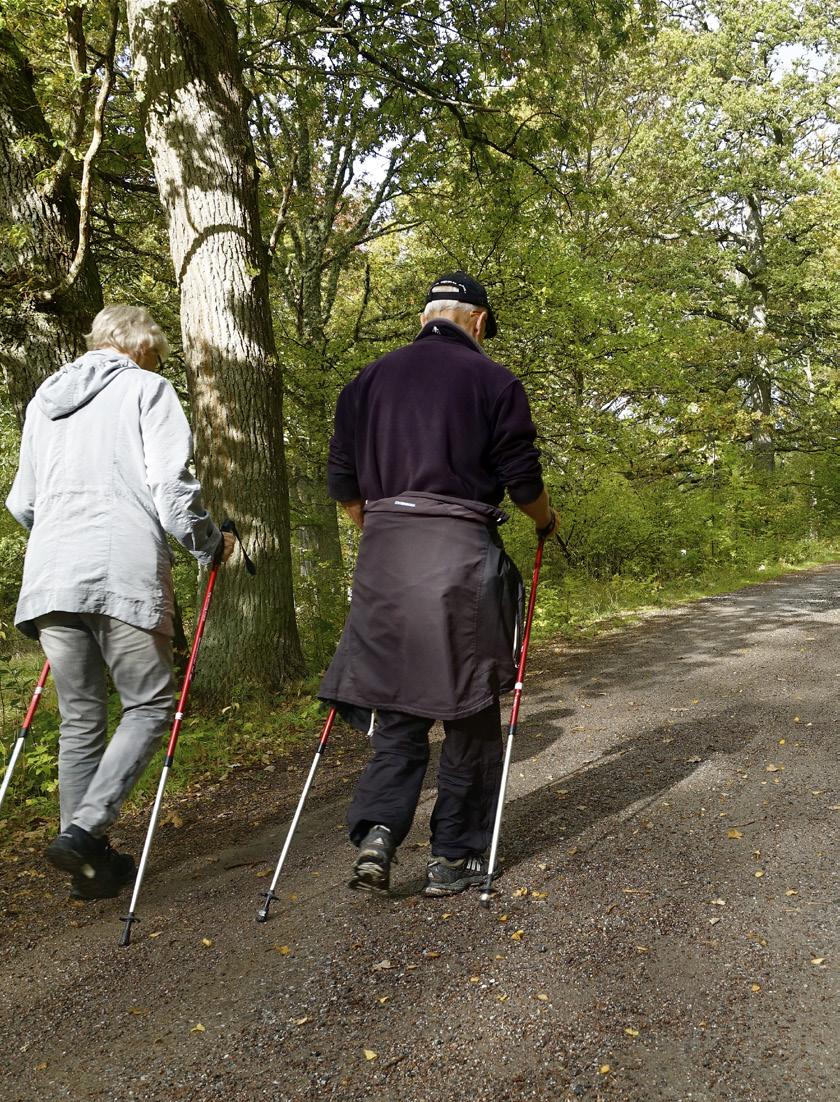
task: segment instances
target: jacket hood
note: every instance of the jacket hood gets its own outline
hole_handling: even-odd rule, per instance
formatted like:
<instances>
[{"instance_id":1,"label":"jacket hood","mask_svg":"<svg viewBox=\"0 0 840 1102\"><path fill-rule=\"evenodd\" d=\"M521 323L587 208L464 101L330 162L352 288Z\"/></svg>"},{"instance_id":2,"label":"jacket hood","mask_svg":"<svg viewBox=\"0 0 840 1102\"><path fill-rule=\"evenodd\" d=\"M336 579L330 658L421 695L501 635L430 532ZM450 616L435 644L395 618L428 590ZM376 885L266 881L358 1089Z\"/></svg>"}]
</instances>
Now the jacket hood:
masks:
<instances>
[{"instance_id":1,"label":"jacket hood","mask_svg":"<svg viewBox=\"0 0 840 1102\"><path fill-rule=\"evenodd\" d=\"M140 370L137 364L125 355L112 349L99 349L86 353L78 359L64 366L41 385L36 392L35 399L42 412L52 421L71 415L92 400L118 376L127 370Z\"/></svg>"}]
</instances>

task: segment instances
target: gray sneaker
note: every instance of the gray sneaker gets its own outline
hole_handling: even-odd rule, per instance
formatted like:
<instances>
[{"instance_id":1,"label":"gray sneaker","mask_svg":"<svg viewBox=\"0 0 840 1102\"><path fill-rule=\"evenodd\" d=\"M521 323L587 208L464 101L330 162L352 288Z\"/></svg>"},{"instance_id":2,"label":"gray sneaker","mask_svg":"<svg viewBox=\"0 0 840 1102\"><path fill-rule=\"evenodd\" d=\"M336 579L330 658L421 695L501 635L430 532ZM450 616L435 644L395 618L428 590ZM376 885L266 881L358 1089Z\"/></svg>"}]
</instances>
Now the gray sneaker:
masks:
<instances>
[{"instance_id":1,"label":"gray sneaker","mask_svg":"<svg viewBox=\"0 0 840 1102\"><path fill-rule=\"evenodd\" d=\"M348 886L355 890L361 890L383 894L388 892L390 881L390 868L396 849L389 827L379 824L370 829L360 844L358 855L353 866L353 875Z\"/></svg>"},{"instance_id":2,"label":"gray sneaker","mask_svg":"<svg viewBox=\"0 0 840 1102\"><path fill-rule=\"evenodd\" d=\"M462 892L470 887L484 882L488 872L488 859L480 855L472 855L453 860L445 857L433 855L427 864L427 881L422 894L431 897L447 896ZM498 868L494 873L493 880L501 874Z\"/></svg>"}]
</instances>

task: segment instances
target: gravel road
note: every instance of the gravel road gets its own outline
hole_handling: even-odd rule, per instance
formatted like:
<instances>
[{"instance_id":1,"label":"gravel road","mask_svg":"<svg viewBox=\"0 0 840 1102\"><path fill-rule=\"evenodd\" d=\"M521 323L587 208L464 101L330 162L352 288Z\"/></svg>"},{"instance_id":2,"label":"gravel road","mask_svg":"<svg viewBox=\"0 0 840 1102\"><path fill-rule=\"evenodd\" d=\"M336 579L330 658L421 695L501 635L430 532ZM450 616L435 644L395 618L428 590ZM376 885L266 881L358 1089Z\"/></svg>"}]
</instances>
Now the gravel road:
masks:
<instances>
[{"instance_id":1,"label":"gravel road","mask_svg":"<svg viewBox=\"0 0 840 1102\"><path fill-rule=\"evenodd\" d=\"M352 851L341 830L346 801L366 748L358 736L339 731L320 772L268 924L253 920L310 759L309 752L177 803L183 826L163 826L141 902L133 946L117 948L126 901L71 904L60 877L45 867L33 843L5 856L0 878L0 1097L6 1102L98 1099L113 1102L374 1100L378 1102L562 1102L575 1099L610 1102L836 1102L840 1097L840 913L837 691L840 674L840 566L829 566L693 604L579 647L542 645L530 663L504 832L505 874L491 912L481 911L474 891L447 901L421 898L433 789L425 790L414 831L401 851L392 900L376 901L346 890ZM119 842L138 850L144 823L139 816L120 824Z\"/></svg>"}]
</instances>

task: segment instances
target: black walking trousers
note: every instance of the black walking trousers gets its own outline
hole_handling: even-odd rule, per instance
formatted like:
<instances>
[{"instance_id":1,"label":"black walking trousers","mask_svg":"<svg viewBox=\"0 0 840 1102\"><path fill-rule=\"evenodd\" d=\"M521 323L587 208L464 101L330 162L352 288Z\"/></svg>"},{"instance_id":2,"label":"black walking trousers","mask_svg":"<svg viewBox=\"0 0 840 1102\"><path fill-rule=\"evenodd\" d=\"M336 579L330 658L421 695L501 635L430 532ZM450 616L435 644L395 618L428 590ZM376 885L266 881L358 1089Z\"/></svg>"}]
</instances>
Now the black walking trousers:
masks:
<instances>
[{"instance_id":1,"label":"black walking trousers","mask_svg":"<svg viewBox=\"0 0 840 1102\"><path fill-rule=\"evenodd\" d=\"M431 817L432 854L453 859L484 852L490 843L502 767L500 707L498 700L482 711L466 718L444 722L445 738L440 756L437 799ZM348 815L350 838L357 846L371 827L380 824L388 827L398 846L409 832L416 809L430 755L428 735L435 720L392 711L377 711L372 739L374 754L358 782Z\"/></svg>"}]
</instances>

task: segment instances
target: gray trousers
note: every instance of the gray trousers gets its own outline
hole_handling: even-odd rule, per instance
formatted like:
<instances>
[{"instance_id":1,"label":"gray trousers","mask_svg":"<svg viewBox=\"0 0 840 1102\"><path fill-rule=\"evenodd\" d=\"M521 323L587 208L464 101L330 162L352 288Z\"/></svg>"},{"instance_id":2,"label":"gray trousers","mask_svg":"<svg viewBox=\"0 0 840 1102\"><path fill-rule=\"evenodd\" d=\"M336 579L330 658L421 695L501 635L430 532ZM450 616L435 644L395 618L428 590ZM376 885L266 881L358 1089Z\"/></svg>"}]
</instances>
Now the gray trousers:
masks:
<instances>
[{"instance_id":1,"label":"gray trousers","mask_svg":"<svg viewBox=\"0 0 840 1102\"><path fill-rule=\"evenodd\" d=\"M41 645L50 663L61 715L59 746L59 785L61 830L73 823L98 837L104 835L117 816L121 806L155 752L169 724L174 706L171 639L101 614L54 612L36 619ZM106 666L124 707L121 720L106 747L108 704Z\"/></svg>"}]
</instances>

